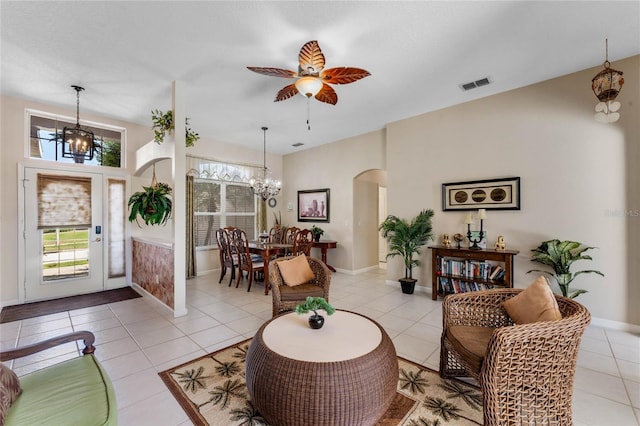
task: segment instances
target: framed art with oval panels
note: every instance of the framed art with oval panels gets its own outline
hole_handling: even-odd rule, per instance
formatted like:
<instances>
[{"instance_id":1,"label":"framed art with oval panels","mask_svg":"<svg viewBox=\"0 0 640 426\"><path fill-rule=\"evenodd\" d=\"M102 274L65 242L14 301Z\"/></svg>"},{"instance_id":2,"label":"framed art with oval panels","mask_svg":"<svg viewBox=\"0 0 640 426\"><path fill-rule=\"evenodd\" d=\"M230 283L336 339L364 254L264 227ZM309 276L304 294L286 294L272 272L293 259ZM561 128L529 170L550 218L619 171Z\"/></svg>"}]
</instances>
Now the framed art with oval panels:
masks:
<instances>
[{"instance_id":1,"label":"framed art with oval panels","mask_svg":"<svg viewBox=\"0 0 640 426\"><path fill-rule=\"evenodd\" d=\"M504 210L520 210L520 177L509 177L495 179L445 183L442 184L442 207L443 211L459 211L483 209Z\"/></svg>"}]
</instances>

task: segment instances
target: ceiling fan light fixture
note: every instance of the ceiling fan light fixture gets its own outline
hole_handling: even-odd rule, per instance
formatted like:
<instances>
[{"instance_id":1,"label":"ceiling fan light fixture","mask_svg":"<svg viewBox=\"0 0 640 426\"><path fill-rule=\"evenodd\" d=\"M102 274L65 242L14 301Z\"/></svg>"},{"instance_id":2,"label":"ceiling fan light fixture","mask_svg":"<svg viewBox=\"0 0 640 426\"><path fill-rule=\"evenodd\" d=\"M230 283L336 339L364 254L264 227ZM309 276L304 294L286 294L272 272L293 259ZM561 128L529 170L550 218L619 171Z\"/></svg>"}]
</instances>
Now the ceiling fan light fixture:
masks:
<instances>
[{"instance_id":1,"label":"ceiling fan light fixture","mask_svg":"<svg viewBox=\"0 0 640 426\"><path fill-rule=\"evenodd\" d=\"M295 83L296 88L300 94L308 98L315 96L321 89L323 85L322 81L318 77L308 76L304 76L297 79Z\"/></svg>"}]
</instances>

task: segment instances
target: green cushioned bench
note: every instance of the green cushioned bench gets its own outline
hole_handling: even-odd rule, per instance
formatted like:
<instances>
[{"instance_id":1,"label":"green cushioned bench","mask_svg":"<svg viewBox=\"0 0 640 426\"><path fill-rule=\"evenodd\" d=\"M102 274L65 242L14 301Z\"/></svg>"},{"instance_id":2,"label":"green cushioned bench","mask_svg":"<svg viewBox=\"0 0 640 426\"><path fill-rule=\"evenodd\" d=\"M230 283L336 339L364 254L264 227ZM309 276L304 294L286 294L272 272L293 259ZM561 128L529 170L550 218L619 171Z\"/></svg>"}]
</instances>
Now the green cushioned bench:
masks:
<instances>
[{"instance_id":1,"label":"green cushioned bench","mask_svg":"<svg viewBox=\"0 0 640 426\"><path fill-rule=\"evenodd\" d=\"M13 403L9 409L6 418L6 425L80 425L85 426L96 425L117 425L117 410L115 394L112 384L107 374L93 354L93 334L89 332L76 332L23 348L1 353L0 360L5 361L24 356L60 344L82 339L85 343L84 356L72 359L25 375L18 379L23 392Z\"/></svg>"}]
</instances>

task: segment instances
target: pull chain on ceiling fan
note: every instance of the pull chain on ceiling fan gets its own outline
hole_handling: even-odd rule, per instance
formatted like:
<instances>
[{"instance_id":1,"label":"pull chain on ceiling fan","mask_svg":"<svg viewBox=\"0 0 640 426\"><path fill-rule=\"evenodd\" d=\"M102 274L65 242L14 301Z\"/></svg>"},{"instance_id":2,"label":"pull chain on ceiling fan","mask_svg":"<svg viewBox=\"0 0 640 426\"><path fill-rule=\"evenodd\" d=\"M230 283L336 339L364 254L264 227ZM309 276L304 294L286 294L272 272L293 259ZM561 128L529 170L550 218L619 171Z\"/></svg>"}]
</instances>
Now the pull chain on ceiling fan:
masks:
<instances>
[{"instance_id":1,"label":"pull chain on ceiling fan","mask_svg":"<svg viewBox=\"0 0 640 426\"><path fill-rule=\"evenodd\" d=\"M295 82L286 86L279 91L274 101L279 102L290 98L299 93L307 98L307 126L310 131L309 114L311 96L319 101L333 105L337 103L338 97L334 89L328 84L349 84L372 74L362 68L348 67L340 67L325 69L325 58L317 41L313 40L303 44L299 54L299 64L297 72L280 68L266 67L246 67L250 70L263 75L285 78L296 78Z\"/></svg>"}]
</instances>

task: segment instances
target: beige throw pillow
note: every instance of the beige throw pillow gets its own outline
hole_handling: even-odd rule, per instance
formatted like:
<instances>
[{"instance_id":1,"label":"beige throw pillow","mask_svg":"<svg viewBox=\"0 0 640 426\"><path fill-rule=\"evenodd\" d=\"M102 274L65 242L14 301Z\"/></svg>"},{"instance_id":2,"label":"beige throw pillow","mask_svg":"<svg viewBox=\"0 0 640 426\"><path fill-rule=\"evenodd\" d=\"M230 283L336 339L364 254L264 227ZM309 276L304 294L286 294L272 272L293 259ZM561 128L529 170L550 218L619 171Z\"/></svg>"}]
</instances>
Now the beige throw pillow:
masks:
<instances>
[{"instance_id":1,"label":"beige throw pillow","mask_svg":"<svg viewBox=\"0 0 640 426\"><path fill-rule=\"evenodd\" d=\"M517 324L521 324L532 323L540 321L547 321L558 320L562 318L556 299L551 290L547 281L543 276L539 276L529 287L515 296L502 303L510 318Z\"/></svg>"},{"instance_id":2,"label":"beige throw pillow","mask_svg":"<svg viewBox=\"0 0 640 426\"><path fill-rule=\"evenodd\" d=\"M288 260L278 262L278 266L283 279L286 285L292 287L306 283L314 278L314 274L307 260L306 256L303 254Z\"/></svg>"},{"instance_id":3,"label":"beige throw pillow","mask_svg":"<svg viewBox=\"0 0 640 426\"><path fill-rule=\"evenodd\" d=\"M10 369L0 362L0 424L4 425L6 416L12 403L15 401L22 392L17 375Z\"/></svg>"}]
</instances>

